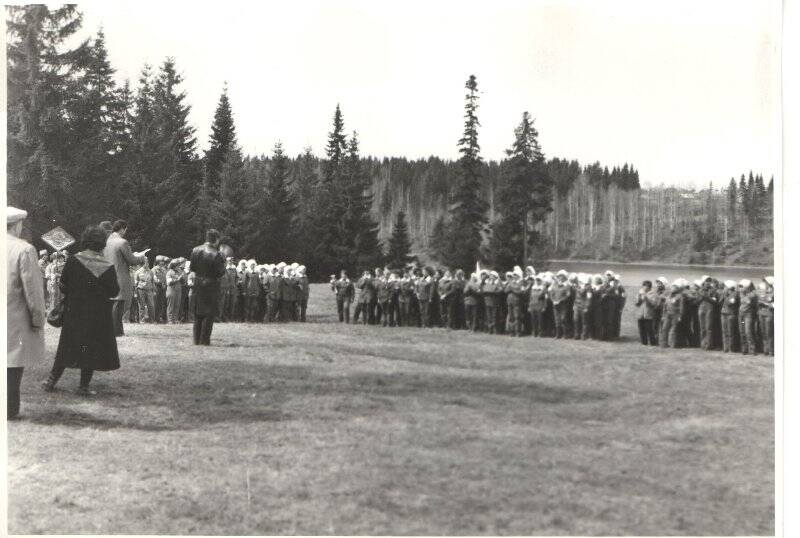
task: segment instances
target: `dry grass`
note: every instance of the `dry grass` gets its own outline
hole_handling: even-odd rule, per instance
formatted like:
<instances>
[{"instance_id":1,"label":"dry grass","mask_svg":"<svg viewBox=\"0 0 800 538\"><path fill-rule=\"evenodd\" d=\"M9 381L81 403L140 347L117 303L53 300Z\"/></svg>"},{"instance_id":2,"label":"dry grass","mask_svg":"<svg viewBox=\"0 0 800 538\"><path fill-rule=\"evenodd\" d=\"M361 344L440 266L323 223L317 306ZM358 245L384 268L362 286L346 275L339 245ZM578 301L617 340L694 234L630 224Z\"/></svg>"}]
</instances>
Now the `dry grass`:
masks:
<instances>
[{"instance_id":1,"label":"dry grass","mask_svg":"<svg viewBox=\"0 0 800 538\"><path fill-rule=\"evenodd\" d=\"M332 323L334 304L324 286L313 287L310 323L266 326L217 325L210 349L190 346L190 326L127 326L129 336L119 340L123 369L95 375L99 395L89 400L74 395L78 372L68 370L57 393L45 394L38 385L50 364L26 372L23 384L23 420L9 424L10 533L317 534L692 534L774 534L773 366L770 358L675 350L647 349L634 342L632 312L623 327L628 340L616 343L560 341L429 330L347 326ZM49 358L54 353L58 331L47 330Z\"/></svg>"}]
</instances>

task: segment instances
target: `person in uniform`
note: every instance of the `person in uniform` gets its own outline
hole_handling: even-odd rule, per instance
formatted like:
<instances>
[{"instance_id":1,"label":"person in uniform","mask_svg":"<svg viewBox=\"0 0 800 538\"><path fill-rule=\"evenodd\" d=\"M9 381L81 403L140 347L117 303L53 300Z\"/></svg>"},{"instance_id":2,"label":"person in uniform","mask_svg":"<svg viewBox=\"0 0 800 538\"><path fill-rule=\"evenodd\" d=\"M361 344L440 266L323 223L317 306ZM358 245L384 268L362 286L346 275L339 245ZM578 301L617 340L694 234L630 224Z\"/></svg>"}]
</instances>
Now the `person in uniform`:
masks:
<instances>
[{"instance_id":1,"label":"person in uniform","mask_svg":"<svg viewBox=\"0 0 800 538\"><path fill-rule=\"evenodd\" d=\"M196 298L194 293L195 281L195 273L190 268L190 260L187 260L184 265L184 272L186 276L185 281L185 290L187 290L186 311L183 320L194 323L195 304Z\"/></svg>"},{"instance_id":2,"label":"person in uniform","mask_svg":"<svg viewBox=\"0 0 800 538\"><path fill-rule=\"evenodd\" d=\"M294 270L288 265L284 270L284 277L282 281L281 312L281 318L283 322L296 321L296 310L298 287L298 283L294 275Z\"/></svg>"},{"instance_id":3,"label":"person in uniform","mask_svg":"<svg viewBox=\"0 0 800 538\"><path fill-rule=\"evenodd\" d=\"M484 303L485 321L485 329L488 334L497 334L497 318L498 316L497 307L499 300L499 295L502 291L499 284L499 274L495 271L491 271L488 278L482 283L481 294Z\"/></svg>"},{"instance_id":4,"label":"person in uniform","mask_svg":"<svg viewBox=\"0 0 800 538\"><path fill-rule=\"evenodd\" d=\"M479 298L481 291L481 283L479 279L479 274L476 272L471 274L470 280L464 285L464 303L466 323L467 329L473 332L478 332L480 328L479 325Z\"/></svg>"},{"instance_id":5,"label":"person in uniform","mask_svg":"<svg viewBox=\"0 0 800 538\"><path fill-rule=\"evenodd\" d=\"M32 245L20 238L27 212L7 205L6 215L7 219L7 297L6 304L7 326L7 420L17 419L20 411L20 388L24 369L38 365L44 358L45 349L44 332L46 309L41 268L37 260L36 251Z\"/></svg>"},{"instance_id":6,"label":"person in uniform","mask_svg":"<svg viewBox=\"0 0 800 538\"><path fill-rule=\"evenodd\" d=\"M743 355L752 354L756 354L755 337L755 320L758 307L758 296L751 281L747 279L742 279L739 284L739 324L740 346Z\"/></svg>"},{"instance_id":7,"label":"person in uniform","mask_svg":"<svg viewBox=\"0 0 800 538\"><path fill-rule=\"evenodd\" d=\"M439 309L441 322L443 327L449 327L449 319L450 309L449 305L451 299L450 294L451 294L453 278L452 274L449 270L445 270L442 274L437 283L437 290L439 301Z\"/></svg>"},{"instance_id":8,"label":"person in uniform","mask_svg":"<svg viewBox=\"0 0 800 538\"><path fill-rule=\"evenodd\" d=\"M543 321L544 312L546 311L548 298L546 289L543 283L543 277L539 274L534 275L529 289L528 306L528 310L530 318L531 332L532 336L537 337L541 337L545 336L544 332Z\"/></svg>"},{"instance_id":9,"label":"person in uniform","mask_svg":"<svg viewBox=\"0 0 800 538\"><path fill-rule=\"evenodd\" d=\"M728 279L725 283L725 288L720 299L721 303L720 311L721 313L722 343L723 351L727 353L736 350L736 338L738 326L739 296L736 287L736 282Z\"/></svg>"},{"instance_id":10,"label":"person in uniform","mask_svg":"<svg viewBox=\"0 0 800 538\"><path fill-rule=\"evenodd\" d=\"M566 336L567 311L570 307L573 290L571 286L567 283L567 275L566 271L562 270L556 274L556 280L550 288L549 295L553 305L555 325L555 338L560 339Z\"/></svg>"},{"instance_id":11,"label":"person in uniform","mask_svg":"<svg viewBox=\"0 0 800 538\"><path fill-rule=\"evenodd\" d=\"M574 332L574 339L579 340L589 340L591 333L591 310L592 288L589 279L589 275L578 275L578 287L574 293L573 308Z\"/></svg>"},{"instance_id":12,"label":"person in uniform","mask_svg":"<svg viewBox=\"0 0 800 538\"><path fill-rule=\"evenodd\" d=\"M117 220L112 227L112 233L108 238L103 254L106 259L114 265L120 291L118 296L113 298L112 313L114 323L115 337L124 336L123 323L123 318L126 306L131 304L133 296L133 287L130 275L130 267L143 264L146 258L144 253L132 252L130 245L125 238L129 225L123 220Z\"/></svg>"},{"instance_id":13,"label":"person in uniform","mask_svg":"<svg viewBox=\"0 0 800 538\"><path fill-rule=\"evenodd\" d=\"M237 297L236 300L236 307L234 317L235 321L246 322L247 306L246 304L247 294L246 286L247 282L247 260L243 259L239 261L237 266L236 283L236 287L234 291Z\"/></svg>"},{"instance_id":14,"label":"person in uniform","mask_svg":"<svg viewBox=\"0 0 800 538\"><path fill-rule=\"evenodd\" d=\"M166 323L167 319L166 313L167 309L166 293L167 287L166 279L168 258L162 255L157 255L155 259L156 264L152 271L154 288L155 288L154 303L154 309L155 313L153 321L156 323Z\"/></svg>"},{"instance_id":15,"label":"person in uniform","mask_svg":"<svg viewBox=\"0 0 800 538\"><path fill-rule=\"evenodd\" d=\"M400 316L398 322L398 326L412 326L412 317L411 304L414 291L414 286L410 271L406 270L400 280L399 285L398 301L400 312Z\"/></svg>"},{"instance_id":16,"label":"person in uniform","mask_svg":"<svg viewBox=\"0 0 800 538\"><path fill-rule=\"evenodd\" d=\"M193 344L209 346L217 309L219 304L219 280L226 275L225 259L219 250L220 240L220 233L214 229L208 229L205 235L205 243L194 248L190 256L189 269L194 276L194 296L192 317L194 322L193 329Z\"/></svg>"},{"instance_id":17,"label":"person in uniform","mask_svg":"<svg viewBox=\"0 0 800 538\"><path fill-rule=\"evenodd\" d=\"M306 322L306 314L310 291L309 281L306 275L306 268L304 265L300 265L297 269L298 297L299 321L302 322Z\"/></svg>"},{"instance_id":18,"label":"person in uniform","mask_svg":"<svg viewBox=\"0 0 800 538\"><path fill-rule=\"evenodd\" d=\"M452 330L463 328L464 310L464 291L466 284L464 272L462 269L457 269L451 282L449 287L447 307L447 327Z\"/></svg>"},{"instance_id":19,"label":"person in uniform","mask_svg":"<svg viewBox=\"0 0 800 538\"><path fill-rule=\"evenodd\" d=\"M707 351L713 349L714 345L713 339L714 317L715 308L718 301L718 296L712 280L710 276L703 276L699 282L699 288L696 293L697 311L698 318L700 347Z\"/></svg>"},{"instance_id":20,"label":"person in uniform","mask_svg":"<svg viewBox=\"0 0 800 538\"><path fill-rule=\"evenodd\" d=\"M615 338L620 338L621 332L622 316L627 299L627 294L624 287L621 282L620 275L614 274L613 279L614 287L613 285L615 304L615 314L613 320L613 325L612 336Z\"/></svg>"},{"instance_id":21,"label":"person in uniform","mask_svg":"<svg viewBox=\"0 0 800 538\"><path fill-rule=\"evenodd\" d=\"M507 332L516 337L521 337L523 326L522 319L522 304L525 299L525 288L523 284L523 275L520 267L518 271L508 273L505 288L507 308L507 316L506 320Z\"/></svg>"},{"instance_id":22,"label":"person in uniform","mask_svg":"<svg viewBox=\"0 0 800 538\"><path fill-rule=\"evenodd\" d=\"M416 297L419 304L420 316L422 326L428 328L432 327L431 313L430 309L433 298L433 286L434 280L433 276L434 272L431 267L425 267L424 272L424 276L416 282L415 291Z\"/></svg>"},{"instance_id":23,"label":"person in uniform","mask_svg":"<svg viewBox=\"0 0 800 538\"><path fill-rule=\"evenodd\" d=\"M171 324L176 324L180 322L180 310L182 302L182 298L183 292L182 287L182 280L181 261L179 257L170 261L168 270L166 276L167 289L165 294L167 303L167 321Z\"/></svg>"},{"instance_id":24,"label":"person in uniform","mask_svg":"<svg viewBox=\"0 0 800 538\"><path fill-rule=\"evenodd\" d=\"M137 270L134 274L134 286L138 294L139 317L140 323L155 323L156 319L155 306L155 287L153 273L150 269L147 257L144 262Z\"/></svg>"},{"instance_id":25,"label":"person in uniform","mask_svg":"<svg viewBox=\"0 0 800 538\"><path fill-rule=\"evenodd\" d=\"M389 281L391 274L387 271L381 271L380 276L375 279L375 285L377 302L378 316L380 323L383 327L388 327L393 326L393 318L391 315L391 296L392 292Z\"/></svg>"},{"instance_id":26,"label":"person in uniform","mask_svg":"<svg viewBox=\"0 0 800 538\"><path fill-rule=\"evenodd\" d=\"M335 294L339 319L339 322L350 323L350 307L354 298L355 288L352 282L349 278L345 270L341 270L340 277L337 281L334 275L331 275L331 286L332 290Z\"/></svg>"},{"instance_id":27,"label":"person in uniform","mask_svg":"<svg viewBox=\"0 0 800 538\"><path fill-rule=\"evenodd\" d=\"M250 323L258 321L257 318L258 302L260 291L260 281L256 261L252 259L247 261L247 267L245 284L246 296L245 300L246 304L246 314L245 321Z\"/></svg>"},{"instance_id":28,"label":"person in uniform","mask_svg":"<svg viewBox=\"0 0 800 538\"><path fill-rule=\"evenodd\" d=\"M660 343L661 347L670 347L674 348L678 347L679 343L678 333L680 324L685 314L685 297L683 293L682 281L680 279L673 282L669 295L664 304L664 309L662 315L662 319Z\"/></svg>"},{"instance_id":29,"label":"person in uniform","mask_svg":"<svg viewBox=\"0 0 800 538\"><path fill-rule=\"evenodd\" d=\"M231 299L233 295L232 291L235 285L235 267L232 257L226 257L225 264L225 274L220 280L220 291L217 310L217 315L214 322L225 322L229 321Z\"/></svg>"},{"instance_id":30,"label":"person in uniform","mask_svg":"<svg viewBox=\"0 0 800 538\"><path fill-rule=\"evenodd\" d=\"M765 355L774 356L774 288L773 286L774 280L772 276L767 276L759 286L758 301L758 316L762 334L763 342L763 351Z\"/></svg>"},{"instance_id":31,"label":"person in uniform","mask_svg":"<svg viewBox=\"0 0 800 538\"><path fill-rule=\"evenodd\" d=\"M388 278L387 285L389 296L389 301L388 305L389 309L389 327L393 327L400 326L400 308L399 304L400 286L400 280L399 273L395 271L391 271Z\"/></svg>"}]
</instances>

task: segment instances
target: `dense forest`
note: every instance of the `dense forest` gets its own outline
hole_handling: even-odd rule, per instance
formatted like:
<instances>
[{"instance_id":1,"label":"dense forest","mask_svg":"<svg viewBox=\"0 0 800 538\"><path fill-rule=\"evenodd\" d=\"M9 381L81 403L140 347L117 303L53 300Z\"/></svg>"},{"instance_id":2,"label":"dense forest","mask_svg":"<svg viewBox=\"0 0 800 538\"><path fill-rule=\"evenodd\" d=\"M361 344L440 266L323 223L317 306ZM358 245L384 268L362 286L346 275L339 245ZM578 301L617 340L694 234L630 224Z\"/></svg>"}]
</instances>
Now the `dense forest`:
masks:
<instances>
[{"instance_id":1,"label":"dense forest","mask_svg":"<svg viewBox=\"0 0 800 538\"><path fill-rule=\"evenodd\" d=\"M206 150L201 152L188 116L190 110L179 67L168 57L156 68L144 65L136 83L117 84L102 33L70 47L82 23L76 6L7 6L8 142L8 200L29 211L28 236L42 247L37 237L58 224L77 237L85 225L122 218L130 222L129 238L135 248L152 247L152 254L185 255L208 227L217 227L238 255L269 261L301 259L318 279L342 267L354 271L384 263L399 266L411 259L464 267L481 260L499 267L552 257L716 263L772 263L772 181L752 172L722 189L689 190L663 186L642 188L634 165L626 163L608 166L546 157L531 115L522 111L520 125L509 136L508 157L499 163L480 158L477 78L471 75L465 84L464 135L458 142L459 160L387 158L377 159L360 155L358 132L346 130L344 110L334 107L327 146L290 157L278 142L264 155L244 156L239 146L227 88L222 88Z\"/></svg>"}]
</instances>

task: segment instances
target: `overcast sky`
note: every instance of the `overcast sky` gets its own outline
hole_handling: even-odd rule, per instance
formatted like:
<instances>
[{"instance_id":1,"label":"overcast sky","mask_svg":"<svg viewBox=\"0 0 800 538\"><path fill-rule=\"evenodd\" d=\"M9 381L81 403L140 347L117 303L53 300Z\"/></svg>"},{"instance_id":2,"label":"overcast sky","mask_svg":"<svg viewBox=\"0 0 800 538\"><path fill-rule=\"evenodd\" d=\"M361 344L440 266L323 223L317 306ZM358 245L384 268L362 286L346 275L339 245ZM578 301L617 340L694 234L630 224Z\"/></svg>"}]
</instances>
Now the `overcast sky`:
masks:
<instances>
[{"instance_id":1,"label":"overcast sky","mask_svg":"<svg viewBox=\"0 0 800 538\"><path fill-rule=\"evenodd\" d=\"M268 154L278 139L292 155L309 145L321 156L336 102L341 104L347 131L358 130L364 155L455 158L462 127L464 84L470 74L476 74L480 91L480 142L485 159L499 159L513 140L513 129L526 109L534 116L545 155L613 165L631 161L639 170L643 182L703 186L710 180L720 185L750 169L768 176L779 172L779 1L567 2L433 2L328 1L182 3L109 2L81 4L87 36L103 26L111 60L120 78L135 80L144 63L157 64L172 55L183 75L201 150L207 146L210 124L224 81L228 83L240 144L248 154Z\"/></svg>"}]
</instances>

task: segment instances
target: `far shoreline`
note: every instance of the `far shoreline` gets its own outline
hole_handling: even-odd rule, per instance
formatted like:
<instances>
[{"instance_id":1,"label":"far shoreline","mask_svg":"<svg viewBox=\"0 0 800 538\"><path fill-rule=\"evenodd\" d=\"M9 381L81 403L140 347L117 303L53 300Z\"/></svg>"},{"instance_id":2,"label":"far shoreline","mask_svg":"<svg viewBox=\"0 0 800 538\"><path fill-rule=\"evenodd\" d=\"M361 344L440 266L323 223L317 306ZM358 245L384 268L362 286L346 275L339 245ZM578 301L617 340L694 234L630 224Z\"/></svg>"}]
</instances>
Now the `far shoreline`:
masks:
<instances>
[{"instance_id":1,"label":"far shoreline","mask_svg":"<svg viewBox=\"0 0 800 538\"><path fill-rule=\"evenodd\" d=\"M647 261L623 261L601 260L565 259L546 259L544 263L577 263L600 264L634 265L672 267L678 268L682 267L695 268L726 269L744 269L748 270L767 269L774 270L774 264L768 265L715 265L693 264L686 264L669 262Z\"/></svg>"}]
</instances>

